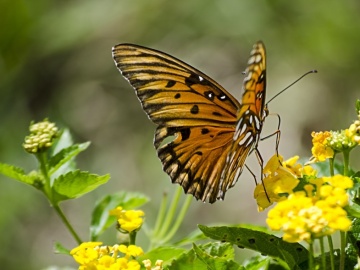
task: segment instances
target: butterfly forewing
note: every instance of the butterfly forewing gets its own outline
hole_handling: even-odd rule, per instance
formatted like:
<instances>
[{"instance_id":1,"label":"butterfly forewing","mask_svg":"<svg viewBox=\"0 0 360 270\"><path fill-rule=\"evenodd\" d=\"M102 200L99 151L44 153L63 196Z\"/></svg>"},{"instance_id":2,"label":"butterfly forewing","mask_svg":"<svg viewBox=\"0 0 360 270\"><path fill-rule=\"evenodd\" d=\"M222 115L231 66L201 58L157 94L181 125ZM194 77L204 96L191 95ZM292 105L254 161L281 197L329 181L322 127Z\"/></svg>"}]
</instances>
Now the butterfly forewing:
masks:
<instances>
[{"instance_id":1,"label":"butterfly forewing","mask_svg":"<svg viewBox=\"0 0 360 270\"><path fill-rule=\"evenodd\" d=\"M239 142L244 141L253 125L244 115L249 112L256 115L261 115L264 104L260 94L261 85L257 84L258 80L257 74L265 67L265 61L262 67L257 60L259 52L263 47L261 43L256 44L249 61L249 66L244 84L245 91L242 100L242 105L222 87L208 76L183 62L167 54L137 45L125 44L116 45L113 49L113 57L119 70L135 89L144 110L152 121L158 126L155 134L154 145L163 164L164 171L168 173L174 183L180 184L186 192L192 194L198 199L207 200L211 203L223 197L227 189L233 185L242 169L246 158L251 148L257 141L257 134L251 133L254 140L240 146ZM166 138L170 138L170 142L162 143ZM255 60L250 63L252 56ZM262 53L261 58L266 56Z\"/></svg>"},{"instance_id":2,"label":"butterfly forewing","mask_svg":"<svg viewBox=\"0 0 360 270\"><path fill-rule=\"evenodd\" d=\"M257 146L262 128L263 122L266 116L265 100L266 88L266 59L265 48L263 42L257 42L254 46L248 61L248 65L245 71L245 76L243 86L242 104L238 114L238 122L234 134L234 141L228 155L226 164L222 173L221 188L224 194L226 190L234 185L241 173L247 156L252 149L257 148Z\"/></svg>"}]
</instances>

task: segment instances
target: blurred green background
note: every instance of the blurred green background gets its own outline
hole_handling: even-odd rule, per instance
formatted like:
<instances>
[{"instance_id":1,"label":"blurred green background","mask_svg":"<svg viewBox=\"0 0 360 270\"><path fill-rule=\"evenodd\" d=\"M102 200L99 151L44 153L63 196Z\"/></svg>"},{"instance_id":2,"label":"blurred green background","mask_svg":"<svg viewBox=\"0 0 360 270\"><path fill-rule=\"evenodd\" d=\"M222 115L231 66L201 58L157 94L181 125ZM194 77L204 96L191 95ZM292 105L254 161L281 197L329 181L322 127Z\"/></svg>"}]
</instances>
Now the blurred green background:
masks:
<instances>
[{"instance_id":1,"label":"blurred green background","mask_svg":"<svg viewBox=\"0 0 360 270\"><path fill-rule=\"evenodd\" d=\"M119 43L128 42L150 47L166 52L194 66L210 76L239 98L246 62L253 43L260 39L265 42L267 49L268 99L306 72L316 68L319 74L308 76L270 104L269 110L282 115L280 153L287 158L296 154L306 157L310 155L311 131L347 128L356 117L354 104L359 95L360 49L360 2L356 0L302 1L214 0L184 1L81 0L75 1L52 1L0 0L0 161L31 169L36 165L34 158L23 151L21 146L31 120L39 121L47 117L62 127L69 127L77 142L92 141L90 149L79 156L79 167L100 174L110 173L113 177L108 184L78 200L63 203L63 208L83 238L87 238L91 210L96 200L106 194L122 190L141 191L153 200L145 207L147 223L153 224L162 194L168 191L171 195L175 189L162 169L152 144L154 127L143 112L134 92L117 70L111 57L111 47ZM50 265L74 265L70 257L53 254L52 246L55 241L61 241L68 248L74 247L75 243L41 194L27 186L0 176L0 269L42 269ZM265 225L266 213L258 213L256 203L252 197L254 182L249 172L244 172L237 185L227 193L225 200L211 205L194 201L178 236L180 238L196 228L196 224L245 223ZM270 139L259 145L265 161L274 153L274 140ZM263 134L269 134L277 128L276 117L268 117ZM249 157L248 164L259 175L259 169L255 157ZM105 238L108 245L116 241L111 234Z\"/></svg>"}]
</instances>

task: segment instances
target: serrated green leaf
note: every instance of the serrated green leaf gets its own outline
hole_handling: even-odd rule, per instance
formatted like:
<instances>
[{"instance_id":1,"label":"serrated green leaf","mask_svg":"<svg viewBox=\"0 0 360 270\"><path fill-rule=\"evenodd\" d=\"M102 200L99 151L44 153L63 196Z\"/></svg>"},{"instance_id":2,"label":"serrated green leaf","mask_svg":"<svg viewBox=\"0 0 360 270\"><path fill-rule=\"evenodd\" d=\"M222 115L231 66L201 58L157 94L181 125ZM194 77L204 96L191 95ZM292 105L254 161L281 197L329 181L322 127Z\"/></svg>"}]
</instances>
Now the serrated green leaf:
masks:
<instances>
[{"instance_id":1,"label":"serrated green leaf","mask_svg":"<svg viewBox=\"0 0 360 270\"><path fill-rule=\"evenodd\" d=\"M109 211L119 206L129 210L136 208L141 206L149 201L148 197L140 193L134 192L127 192L123 191L115 194L105 196L100 200L96 203L95 207L92 213L92 217L90 229L90 236L92 241L95 241L98 237L100 235L116 221L116 217L109 215Z\"/></svg>"},{"instance_id":2,"label":"serrated green leaf","mask_svg":"<svg viewBox=\"0 0 360 270\"><path fill-rule=\"evenodd\" d=\"M54 247L54 253L59 254L70 255L70 250L66 248L59 242L55 242Z\"/></svg>"},{"instance_id":3,"label":"serrated green leaf","mask_svg":"<svg viewBox=\"0 0 360 270\"><path fill-rule=\"evenodd\" d=\"M204 251L209 249L209 247L205 248L202 248L198 247L194 242L193 247L193 248L197 257L207 266L207 269L212 270L220 270L224 269L233 270L240 270L245 268L234 261L232 260L233 256L230 258L227 257L227 252L223 253L222 251L230 249L229 248L229 246L232 250L232 245L227 245L223 244L219 246L217 245L213 247L210 247L211 252L210 254ZM220 255L212 254L214 250L220 250ZM219 244L217 243L210 243L213 244Z\"/></svg>"},{"instance_id":4,"label":"serrated green leaf","mask_svg":"<svg viewBox=\"0 0 360 270\"><path fill-rule=\"evenodd\" d=\"M174 259L169 266L169 269L174 270L203 270L214 269L209 267L212 263L206 261L209 260L217 260L221 261L219 267L224 267L222 266L226 265L230 268L215 268L218 269L244 269L242 268L235 268L239 266L239 265L231 260L231 250L232 249L231 244L227 243L208 243L206 244L197 246L198 249L195 252L194 248L187 252L183 252L178 258ZM206 253L208 252L212 252L213 256Z\"/></svg>"},{"instance_id":5,"label":"serrated green leaf","mask_svg":"<svg viewBox=\"0 0 360 270\"><path fill-rule=\"evenodd\" d=\"M76 171L72 171L60 176L54 180L53 188L54 194L54 204L64 200L76 198L81 196L95 189L99 186L105 183L109 180L110 176L109 174L101 176L95 174L91 174L88 172L78 170Z\"/></svg>"},{"instance_id":6,"label":"serrated green leaf","mask_svg":"<svg viewBox=\"0 0 360 270\"><path fill-rule=\"evenodd\" d=\"M347 234L347 239L348 245L346 249L346 254L349 258L351 260L355 260L355 262L360 254L360 249L359 245L360 241L360 219L355 217L352 221L351 229L350 230Z\"/></svg>"},{"instance_id":7,"label":"serrated green leaf","mask_svg":"<svg viewBox=\"0 0 360 270\"><path fill-rule=\"evenodd\" d=\"M168 267L168 269L175 270L208 270L208 269L205 263L200 260L196 255L194 250L192 248L190 251L182 253L177 259L174 259Z\"/></svg>"},{"instance_id":8,"label":"serrated green leaf","mask_svg":"<svg viewBox=\"0 0 360 270\"><path fill-rule=\"evenodd\" d=\"M158 260L163 260L163 267L165 268L174 260L187 251L186 249L174 247L172 246L167 246L163 247L159 247L152 250L137 258L137 262L141 262L144 260L149 259L153 264Z\"/></svg>"},{"instance_id":9,"label":"serrated green leaf","mask_svg":"<svg viewBox=\"0 0 360 270\"><path fill-rule=\"evenodd\" d=\"M200 230L207 236L213 239L224 242L228 242L237 246L257 251L258 252L263 255L267 255L282 261L286 262L290 269L300 269L299 265L308 259L308 251L301 245L297 243L289 243L284 241L280 238L263 232L244 228L220 226L222 227L208 227L201 225L199 225Z\"/></svg>"},{"instance_id":10,"label":"serrated green leaf","mask_svg":"<svg viewBox=\"0 0 360 270\"><path fill-rule=\"evenodd\" d=\"M271 257L265 257L255 256L246 261L245 265L245 269L248 270L256 270L260 269L267 270L269 267L270 263L272 259Z\"/></svg>"},{"instance_id":11,"label":"serrated green leaf","mask_svg":"<svg viewBox=\"0 0 360 270\"><path fill-rule=\"evenodd\" d=\"M39 175L36 173L25 174L24 170L21 168L11 165L10 164L0 163L0 173L8 177L16 180L26 184L33 185L36 181L40 180Z\"/></svg>"},{"instance_id":12,"label":"serrated green leaf","mask_svg":"<svg viewBox=\"0 0 360 270\"><path fill-rule=\"evenodd\" d=\"M234 254L235 256L233 245L229 243L228 243L213 242L209 243L201 245L201 249L205 252L211 256L214 256L221 257L229 259L234 259Z\"/></svg>"},{"instance_id":13,"label":"serrated green leaf","mask_svg":"<svg viewBox=\"0 0 360 270\"><path fill-rule=\"evenodd\" d=\"M49 175L51 175L55 172L63 165L68 162L81 152L87 149L90 144L90 142L86 142L86 143L72 145L59 151L58 153L51 157L48 164L49 164Z\"/></svg>"}]
</instances>

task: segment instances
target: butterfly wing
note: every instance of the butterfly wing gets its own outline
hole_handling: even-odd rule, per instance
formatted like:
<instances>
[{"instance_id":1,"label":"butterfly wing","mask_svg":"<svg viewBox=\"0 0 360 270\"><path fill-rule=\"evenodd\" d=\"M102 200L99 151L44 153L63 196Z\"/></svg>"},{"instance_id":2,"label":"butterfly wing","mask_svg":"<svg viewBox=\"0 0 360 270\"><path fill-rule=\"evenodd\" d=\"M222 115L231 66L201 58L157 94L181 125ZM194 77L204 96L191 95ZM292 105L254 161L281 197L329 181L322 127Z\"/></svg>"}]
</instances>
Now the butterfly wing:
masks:
<instances>
[{"instance_id":1,"label":"butterfly wing","mask_svg":"<svg viewBox=\"0 0 360 270\"><path fill-rule=\"evenodd\" d=\"M245 71L245 76L243 86L243 91L241 108L238 112L238 120L233 139L234 141L230 149L220 182L220 192L219 196L223 197L226 190L233 186L242 172L243 167L246 158L251 150L257 148L258 143L264 120L268 113L265 103L266 85L266 57L265 46L260 40L254 46L251 52L247 67Z\"/></svg>"},{"instance_id":2,"label":"butterfly wing","mask_svg":"<svg viewBox=\"0 0 360 270\"><path fill-rule=\"evenodd\" d=\"M222 87L206 75L183 62L169 55L152 49L130 44L121 44L113 47L113 57L118 68L124 76L134 88L144 110L152 121L158 126L155 134L154 145L163 164L164 171L168 173L174 183L180 184L186 193L193 194L195 198L212 203L223 197L227 189L235 183L239 174L233 174L240 171L251 148L253 142L235 148L235 144L247 137L247 132L243 130L244 124L238 124L247 122L246 127L250 127L249 120L241 121L246 111L254 110L255 99L252 94L247 98L247 89L253 89L252 75L245 80L245 91L242 105ZM162 142L169 137L171 142L166 143ZM239 134L236 139L234 136L236 129Z\"/></svg>"}]
</instances>

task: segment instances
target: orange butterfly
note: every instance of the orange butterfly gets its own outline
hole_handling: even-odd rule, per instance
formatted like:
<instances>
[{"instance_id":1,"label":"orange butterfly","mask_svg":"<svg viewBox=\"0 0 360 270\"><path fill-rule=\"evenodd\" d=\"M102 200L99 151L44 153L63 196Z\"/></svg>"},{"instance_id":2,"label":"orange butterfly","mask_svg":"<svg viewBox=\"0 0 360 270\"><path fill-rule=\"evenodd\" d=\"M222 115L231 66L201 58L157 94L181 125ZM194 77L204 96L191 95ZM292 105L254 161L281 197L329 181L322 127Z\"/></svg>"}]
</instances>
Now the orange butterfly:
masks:
<instances>
[{"instance_id":1,"label":"orange butterfly","mask_svg":"<svg viewBox=\"0 0 360 270\"><path fill-rule=\"evenodd\" d=\"M266 77L265 50L264 44L260 41L253 46L245 73L241 104L219 84L205 74L185 63L169 55L159 51L131 44L118 44L112 50L114 60L118 69L134 88L144 110L148 116L157 126L154 141L154 145L162 162L164 171L171 177L173 183L177 183L181 185L186 193L193 194L194 198L212 203L219 199L223 199L226 191L234 185L242 172L247 157L252 150L256 152L258 159L262 160L257 148L264 120L268 113L265 103ZM164 139L173 136L170 142L162 143Z\"/></svg>"}]
</instances>

